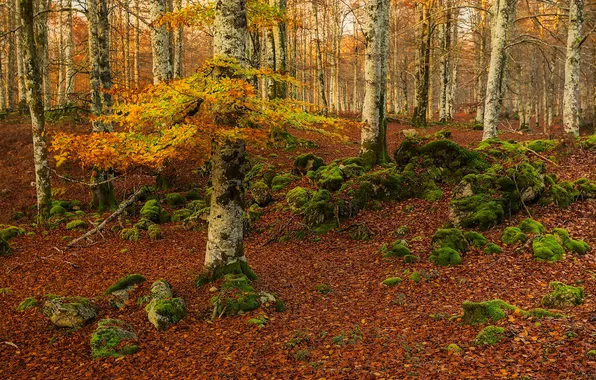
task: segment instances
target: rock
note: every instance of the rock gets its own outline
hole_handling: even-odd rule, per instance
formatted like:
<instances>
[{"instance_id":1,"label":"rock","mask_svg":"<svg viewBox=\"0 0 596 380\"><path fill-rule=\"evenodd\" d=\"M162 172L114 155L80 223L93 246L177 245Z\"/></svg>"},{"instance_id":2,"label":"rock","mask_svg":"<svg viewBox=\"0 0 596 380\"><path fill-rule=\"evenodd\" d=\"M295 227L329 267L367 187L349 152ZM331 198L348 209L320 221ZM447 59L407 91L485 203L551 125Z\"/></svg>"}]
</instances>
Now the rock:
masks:
<instances>
[{"instance_id":1,"label":"rock","mask_svg":"<svg viewBox=\"0 0 596 380\"><path fill-rule=\"evenodd\" d=\"M272 199L271 191L267 185L262 181L258 181L251 187L250 191L253 199L259 206L264 207L270 203Z\"/></svg>"},{"instance_id":2,"label":"rock","mask_svg":"<svg viewBox=\"0 0 596 380\"><path fill-rule=\"evenodd\" d=\"M186 198L180 194L178 193L170 193L166 195L165 200L166 203L171 206L178 206L183 204L186 203Z\"/></svg>"},{"instance_id":3,"label":"rock","mask_svg":"<svg viewBox=\"0 0 596 380\"><path fill-rule=\"evenodd\" d=\"M532 246L534 254L534 258L538 261L544 261L553 262L558 261L562 259L565 252L563 248L557 240L554 235L550 234L546 234L546 235L536 238L532 241Z\"/></svg>"},{"instance_id":4,"label":"rock","mask_svg":"<svg viewBox=\"0 0 596 380\"><path fill-rule=\"evenodd\" d=\"M302 187L296 187L286 193L286 200L290 208L294 212L298 212L303 211L304 208L308 203L310 199L310 191Z\"/></svg>"},{"instance_id":5,"label":"rock","mask_svg":"<svg viewBox=\"0 0 596 380\"><path fill-rule=\"evenodd\" d=\"M562 309L580 305L583 301L585 295L583 287L577 287L566 285L557 281L553 281L549 285L553 291L542 298L541 303L543 307L558 309Z\"/></svg>"},{"instance_id":6,"label":"rock","mask_svg":"<svg viewBox=\"0 0 596 380\"><path fill-rule=\"evenodd\" d=\"M161 229L159 225L155 224L153 224L149 226L147 230L150 240L155 241L153 240L158 240L163 238L163 234Z\"/></svg>"},{"instance_id":7,"label":"rock","mask_svg":"<svg viewBox=\"0 0 596 380\"><path fill-rule=\"evenodd\" d=\"M465 237L468 242L473 246L479 248L481 248L487 245L488 243L487 239L481 234L477 232L473 231L469 231L464 234Z\"/></svg>"},{"instance_id":8,"label":"rock","mask_svg":"<svg viewBox=\"0 0 596 380\"><path fill-rule=\"evenodd\" d=\"M587 243L582 240L577 240L571 239L567 230L559 228L555 228L553 231L553 234L558 242L566 249L577 254L582 255L586 254L591 248Z\"/></svg>"},{"instance_id":9,"label":"rock","mask_svg":"<svg viewBox=\"0 0 596 380\"><path fill-rule=\"evenodd\" d=\"M316 170L314 174L314 178L319 188L328 190L332 192L336 191L340 189L344 181L344 176L342 171L338 165L334 163L328 166L323 166Z\"/></svg>"},{"instance_id":10,"label":"rock","mask_svg":"<svg viewBox=\"0 0 596 380\"><path fill-rule=\"evenodd\" d=\"M383 257L388 258L395 257L402 258L411 254L411 251L407 248L405 244L405 240L395 240L391 245L390 249L387 244L383 245L380 250Z\"/></svg>"},{"instance_id":11,"label":"rock","mask_svg":"<svg viewBox=\"0 0 596 380\"><path fill-rule=\"evenodd\" d=\"M432 236L431 244L434 249L444 248L447 247L461 253L466 252L468 248L468 243L461 230L454 228L449 228L445 229L438 229L436 233Z\"/></svg>"},{"instance_id":12,"label":"rock","mask_svg":"<svg viewBox=\"0 0 596 380\"><path fill-rule=\"evenodd\" d=\"M304 174L311 170L315 171L321 167L325 165L323 159L317 156L312 153L309 153L298 156L294 161L294 166L297 172Z\"/></svg>"},{"instance_id":13,"label":"rock","mask_svg":"<svg viewBox=\"0 0 596 380\"><path fill-rule=\"evenodd\" d=\"M511 245L519 243L525 243L528 239L527 235L522 232L518 227L508 227L504 229L504 230L501 238L502 242L506 244Z\"/></svg>"},{"instance_id":14,"label":"rock","mask_svg":"<svg viewBox=\"0 0 596 380\"><path fill-rule=\"evenodd\" d=\"M411 139L417 137L419 134L417 130L415 129L405 129L401 131L401 132L406 139Z\"/></svg>"},{"instance_id":15,"label":"rock","mask_svg":"<svg viewBox=\"0 0 596 380\"><path fill-rule=\"evenodd\" d=\"M530 218L526 218L520 222L519 227L520 230L525 233L541 234L546 232L546 229L542 224L535 220Z\"/></svg>"},{"instance_id":16,"label":"rock","mask_svg":"<svg viewBox=\"0 0 596 380\"><path fill-rule=\"evenodd\" d=\"M182 298L173 298L173 293L170 284L165 280L158 280L152 284L151 289L150 301L146 308L149 321L159 330L163 330L169 328L169 326L178 322L186 315L186 304Z\"/></svg>"},{"instance_id":17,"label":"rock","mask_svg":"<svg viewBox=\"0 0 596 380\"><path fill-rule=\"evenodd\" d=\"M428 260L440 266L446 266L461 265L462 261L461 257L458 252L451 248L445 247L434 250Z\"/></svg>"},{"instance_id":18,"label":"rock","mask_svg":"<svg viewBox=\"0 0 596 380\"><path fill-rule=\"evenodd\" d=\"M488 326L481 330L478 334L474 342L475 345L494 345L500 341L504 339L505 329L501 327L492 326Z\"/></svg>"},{"instance_id":19,"label":"rock","mask_svg":"<svg viewBox=\"0 0 596 380\"><path fill-rule=\"evenodd\" d=\"M97 328L90 338L91 353L93 358L104 357L119 357L136 353L139 347L135 344L138 338L130 325L120 320L114 319L104 319L98 322Z\"/></svg>"},{"instance_id":20,"label":"rock","mask_svg":"<svg viewBox=\"0 0 596 380\"><path fill-rule=\"evenodd\" d=\"M386 286L391 287L398 285L403 281L400 277L391 277L386 279L381 283Z\"/></svg>"},{"instance_id":21,"label":"rock","mask_svg":"<svg viewBox=\"0 0 596 380\"><path fill-rule=\"evenodd\" d=\"M518 308L499 299L492 300L481 302L475 302L467 301L462 304L464 312L462 319L462 323L473 325L482 324L488 321L495 322L507 317L507 311L514 311Z\"/></svg>"},{"instance_id":22,"label":"rock","mask_svg":"<svg viewBox=\"0 0 596 380\"><path fill-rule=\"evenodd\" d=\"M62 297L46 301L43 307L43 312L45 316L49 318L52 323L59 327L78 328L89 322L97 316L97 309L91 304L89 300L81 297Z\"/></svg>"}]
</instances>

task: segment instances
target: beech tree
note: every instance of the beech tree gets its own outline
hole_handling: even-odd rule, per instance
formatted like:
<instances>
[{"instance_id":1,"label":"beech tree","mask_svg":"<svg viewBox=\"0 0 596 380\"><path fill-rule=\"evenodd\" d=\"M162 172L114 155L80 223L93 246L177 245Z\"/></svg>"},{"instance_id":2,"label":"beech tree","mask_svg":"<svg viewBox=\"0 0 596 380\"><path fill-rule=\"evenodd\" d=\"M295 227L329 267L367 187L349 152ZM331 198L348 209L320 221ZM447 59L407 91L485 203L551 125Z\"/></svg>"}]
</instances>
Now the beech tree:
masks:
<instances>
[{"instance_id":1,"label":"beech tree","mask_svg":"<svg viewBox=\"0 0 596 380\"><path fill-rule=\"evenodd\" d=\"M387 73L389 54L389 0L376 0L366 2L366 21L364 28L366 45L365 56L365 94L362 111L362 119L361 146L360 153L368 165L372 166L378 163L386 162L389 158L387 151L386 136L385 108L386 94Z\"/></svg>"},{"instance_id":2,"label":"beech tree","mask_svg":"<svg viewBox=\"0 0 596 380\"><path fill-rule=\"evenodd\" d=\"M44 108L42 96L42 78L37 47L40 43L40 34L35 32L33 0L20 0L19 6L23 59L24 81L26 92L26 99L29 109L32 125L33 146L38 214L41 220L48 218L51 205L51 195L50 172L45 127Z\"/></svg>"},{"instance_id":3,"label":"beech tree","mask_svg":"<svg viewBox=\"0 0 596 380\"><path fill-rule=\"evenodd\" d=\"M583 20L583 16L584 0L569 0L569 17L567 43L565 66L565 82L563 102L563 118L564 130L568 133L579 135L579 130L580 120L579 109L580 95L579 91L580 73L580 51L583 40L581 36L581 31Z\"/></svg>"},{"instance_id":4,"label":"beech tree","mask_svg":"<svg viewBox=\"0 0 596 380\"><path fill-rule=\"evenodd\" d=\"M165 25L152 25L151 32L151 40L153 63L153 82L158 83L172 79L172 68L170 56L170 39ZM166 8L166 4L165 0L150 0L150 8L151 22L155 23L160 17L164 15Z\"/></svg>"}]
</instances>

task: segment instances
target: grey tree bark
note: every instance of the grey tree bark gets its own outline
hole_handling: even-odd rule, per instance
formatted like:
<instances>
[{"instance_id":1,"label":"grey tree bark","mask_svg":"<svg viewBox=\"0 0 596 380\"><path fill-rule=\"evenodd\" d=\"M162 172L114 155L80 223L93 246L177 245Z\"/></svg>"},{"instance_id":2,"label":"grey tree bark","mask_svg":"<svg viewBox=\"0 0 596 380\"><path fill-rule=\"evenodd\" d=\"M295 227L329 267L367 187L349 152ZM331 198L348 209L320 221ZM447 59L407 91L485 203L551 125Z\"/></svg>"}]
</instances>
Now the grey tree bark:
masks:
<instances>
[{"instance_id":1,"label":"grey tree bark","mask_svg":"<svg viewBox=\"0 0 596 380\"><path fill-rule=\"evenodd\" d=\"M24 112L27 108L27 98L25 84L24 61L23 56L24 58L22 35L22 33L17 33L15 38L16 42L17 77L18 103L18 107L20 112ZM19 0L15 0L15 12L16 22L19 26L21 22L21 9L19 4Z\"/></svg>"},{"instance_id":2,"label":"grey tree bark","mask_svg":"<svg viewBox=\"0 0 596 380\"><path fill-rule=\"evenodd\" d=\"M38 215L41 221L48 218L51 205L51 194L50 173L46 137L44 111L42 95L42 76L40 68L37 46L41 43L39 34L35 34L33 0L20 0L19 5L22 44L23 62L24 81L26 92L26 99L31 117L33 142L35 172Z\"/></svg>"},{"instance_id":3,"label":"grey tree bark","mask_svg":"<svg viewBox=\"0 0 596 380\"><path fill-rule=\"evenodd\" d=\"M241 140L226 140L224 141L214 141L212 160L213 164L212 175L213 190L211 200L207 243L203 275L198 279L197 284L201 285L229 272L243 273L252 278L256 277L250 269L244 254L243 235L244 181L245 143ZM238 60L242 65L247 65L246 54L247 33L246 0L217 0L215 8L214 35L214 51L216 56L232 57Z\"/></svg>"},{"instance_id":4,"label":"grey tree bark","mask_svg":"<svg viewBox=\"0 0 596 380\"><path fill-rule=\"evenodd\" d=\"M416 3L416 10L418 14L417 18L418 22L418 47L416 61L415 86L415 101L414 112L412 118L412 122L414 126L426 126L427 122L427 114L429 106L430 69L431 32L431 11L434 0L426 0L426 2Z\"/></svg>"},{"instance_id":5,"label":"grey tree bark","mask_svg":"<svg viewBox=\"0 0 596 380\"><path fill-rule=\"evenodd\" d=\"M506 63L505 46L506 44L508 27L514 14L517 0L495 0L493 8L493 21L491 29L491 52L486 89L483 140L498 137L497 125L498 126L501 103L502 88L504 84L503 80Z\"/></svg>"},{"instance_id":6,"label":"grey tree bark","mask_svg":"<svg viewBox=\"0 0 596 380\"><path fill-rule=\"evenodd\" d=\"M320 27L319 23L318 6L316 0L312 3L315 22L315 36L316 58L316 68L320 97L323 107L323 113L326 115L328 112L328 103L326 95L325 80L325 74L323 68L322 53L321 44L321 40L319 28Z\"/></svg>"},{"instance_id":7,"label":"grey tree bark","mask_svg":"<svg viewBox=\"0 0 596 380\"><path fill-rule=\"evenodd\" d=\"M184 46L183 42L184 36L183 26L177 26L175 30L174 49L174 54L173 77L177 79L182 78L183 72L183 52ZM174 10L179 11L182 7L182 0L174 0Z\"/></svg>"},{"instance_id":8,"label":"grey tree bark","mask_svg":"<svg viewBox=\"0 0 596 380\"><path fill-rule=\"evenodd\" d=\"M361 143L360 154L364 159L367 165L371 166L388 161L389 157L387 153L386 136L385 109L387 76L389 52L389 0L371 0L366 3L366 22L364 29L366 45L365 54L365 93L362 114L362 120Z\"/></svg>"},{"instance_id":9,"label":"grey tree bark","mask_svg":"<svg viewBox=\"0 0 596 380\"><path fill-rule=\"evenodd\" d=\"M170 57L170 41L168 32L165 25L159 26L152 25L151 30L151 39L153 63L153 83L156 84L172 79L172 69ZM152 23L158 20L165 12L166 8L166 4L165 0L150 0L150 17Z\"/></svg>"},{"instance_id":10,"label":"grey tree bark","mask_svg":"<svg viewBox=\"0 0 596 380\"><path fill-rule=\"evenodd\" d=\"M579 112L580 108L580 90L579 86L580 78L580 52L582 40L581 31L583 20L584 0L570 0L569 5L569 17L567 43L565 67L565 81L563 101L563 125L565 132L579 136L580 118Z\"/></svg>"}]
</instances>

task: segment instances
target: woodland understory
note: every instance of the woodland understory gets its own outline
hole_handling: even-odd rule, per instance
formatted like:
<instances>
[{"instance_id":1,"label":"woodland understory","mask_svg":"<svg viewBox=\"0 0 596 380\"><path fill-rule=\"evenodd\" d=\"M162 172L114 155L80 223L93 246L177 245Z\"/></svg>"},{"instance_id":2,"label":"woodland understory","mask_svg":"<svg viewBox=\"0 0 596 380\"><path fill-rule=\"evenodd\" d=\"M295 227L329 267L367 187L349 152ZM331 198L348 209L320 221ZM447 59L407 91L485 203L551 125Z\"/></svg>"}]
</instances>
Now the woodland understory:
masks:
<instances>
[{"instance_id":1,"label":"woodland understory","mask_svg":"<svg viewBox=\"0 0 596 380\"><path fill-rule=\"evenodd\" d=\"M565 228L573 239L583 239L590 247L596 247L596 202L580 199L565 208L553 204L542 206L533 201L482 232L487 240L500 246L503 253L491 254L470 245L460 265L440 266L428 260L433 251L433 235L450 221L449 208L455 184L438 182L443 196L433 201L416 198L373 203L350 218L343 218L328 232L318 234L305 224L301 213L289 209L285 194L299 186L314 190L317 182L295 172L290 185L272 192L272 201L260 210L245 239L246 256L258 279L251 284L283 300L284 308L261 307L236 316L214 317L212 299L223 280L197 288L194 283L205 257L206 225L172 221L159 224L163 237L153 241L142 228L137 242L123 239L120 228L136 225L143 202L76 247L66 250L66 245L112 212L96 213L87 207L91 199L86 185L71 181L85 178L77 164L66 164L52 174L54 199L80 201L79 212L54 218L52 227L35 227L35 189L31 184L33 164L30 129L25 119L11 116L0 124L0 150L8 153L0 158L0 223L22 227L26 233L10 239L11 253L0 257L0 355L0 378L117 378L150 377L239 378L464 378L591 379L596 371L596 359L587 353L596 348L596 261L593 251L581 256L568 250L560 262L536 262L530 245L502 243L503 230L531 217L548 229ZM85 297L98 308L97 320L113 317L133 326L139 351L131 355L92 359L89 342L96 325L94 321L76 329L56 327L42 315L42 306L52 295ZM337 159L357 156L359 149L359 128L347 127L345 143L308 132L294 132L299 146L248 149L249 163L269 163L277 174L292 173L296 156L312 152L328 164ZM545 152L525 151L528 160L543 160L548 174L556 174L557 181L596 180L596 150L564 145ZM185 300L188 312L183 319L162 332L150 324L144 306L137 301L148 293L151 282L164 278L170 283L175 295ZM173 187L153 191L163 208L173 215L185 205L168 206L167 194L197 190L203 197L208 178L204 176L203 165L189 160L172 161L166 173ZM458 122L415 130L424 143L445 138L471 150L479 144L483 135L457 114ZM529 315L524 311L539 308L553 281L584 288L585 298L578 306L549 310L567 317ZM499 299L516 306L502 319L473 326L463 322L463 302ZM132 288L130 299L118 309L104 293L116 281L130 274L140 274L148 280ZM114 180L117 198L123 199L141 185L155 186L154 178L139 171ZM403 239L419 261L407 263L400 257L383 257L383 245ZM393 153L401 144L409 126L393 120L387 127L388 150ZM480 343L478 335L488 324L505 329L496 345ZM501 140L525 141L549 138L536 132L519 133L513 130L502 133ZM84 220L86 228L65 229L72 219ZM58 128L76 131L84 127L66 120ZM40 305L28 308L21 303L32 296ZM250 189L257 181L248 180L247 202L252 203ZM50 133L59 126L49 124Z\"/></svg>"}]
</instances>

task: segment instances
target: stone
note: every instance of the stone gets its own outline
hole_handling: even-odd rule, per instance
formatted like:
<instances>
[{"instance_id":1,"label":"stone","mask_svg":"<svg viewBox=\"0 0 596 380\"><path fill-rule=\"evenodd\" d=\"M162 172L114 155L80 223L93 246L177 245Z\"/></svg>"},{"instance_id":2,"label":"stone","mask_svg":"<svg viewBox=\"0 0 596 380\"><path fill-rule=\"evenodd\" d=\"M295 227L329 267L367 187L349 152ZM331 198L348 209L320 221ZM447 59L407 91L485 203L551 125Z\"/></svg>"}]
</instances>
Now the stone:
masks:
<instances>
[{"instance_id":1,"label":"stone","mask_svg":"<svg viewBox=\"0 0 596 380\"><path fill-rule=\"evenodd\" d=\"M268 205L272 200L272 196L271 191L267 185L267 184L262 181L258 181L251 187L250 191L253 199L260 207L264 207Z\"/></svg>"},{"instance_id":2,"label":"stone","mask_svg":"<svg viewBox=\"0 0 596 380\"><path fill-rule=\"evenodd\" d=\"M53 324L60 327L77 328L82 326L92 320L97 316L97 309L91 304L89 300L81 297L61 297L46 301L43 307L43 314L50 319Z\"/></svg>"},{"instance_id":3,"label":"stone","mask_svg":"<svg viewBox=\"0 0 596 380\"><path fill-rule=\"evenodd\" d=\"M136 342L138 338L131 326L123 321L116 319L104 319L99 321L96 329L90 339L92 358L107 357L119 357L136 353L138 349Z\"/></svg>"}]
</instances>

